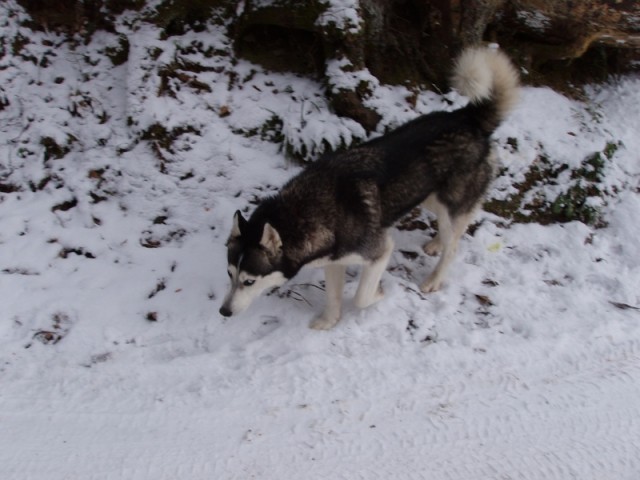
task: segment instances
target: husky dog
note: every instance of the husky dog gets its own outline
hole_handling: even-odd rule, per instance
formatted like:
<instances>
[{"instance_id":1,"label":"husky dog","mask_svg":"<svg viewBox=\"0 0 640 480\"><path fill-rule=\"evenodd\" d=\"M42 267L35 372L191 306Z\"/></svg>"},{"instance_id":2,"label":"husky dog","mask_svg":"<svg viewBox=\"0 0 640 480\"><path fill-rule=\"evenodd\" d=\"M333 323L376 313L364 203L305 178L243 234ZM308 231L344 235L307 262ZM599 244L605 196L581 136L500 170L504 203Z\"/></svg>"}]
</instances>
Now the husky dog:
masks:
<instances>
[{"instance_id":1,"label":"husky dog","mask_svg":"<svg viewBox=\"0 0 640 480\"><path fill-rule=\"evenodd\" d=\"M495 49L473 48L464 51L455 63L453 86L471 101L466 107L450 112L440 111L421 116L389 133L343 152L330 154L312 164L283 186L278 194L262 201L247 221L237 210L228 241L228 272L232 284L219 313L230 317L244 310L263 291L283 284L305 266L324 267L325 272L327 303L324 312L310 324L313 329L330 329L340 320L346 266L362 265L362 272L354 304L363 309L384 297L379 284L394 247L389 230L398 219L420 204L437 215L439 230L435 238L424 246L426 254L441 254L435 269L420 287L424 293L438 290L458 244L494 176L494 170L490 138L517 99L518 74L506 56Z\"/></svg>"}]
</instances>

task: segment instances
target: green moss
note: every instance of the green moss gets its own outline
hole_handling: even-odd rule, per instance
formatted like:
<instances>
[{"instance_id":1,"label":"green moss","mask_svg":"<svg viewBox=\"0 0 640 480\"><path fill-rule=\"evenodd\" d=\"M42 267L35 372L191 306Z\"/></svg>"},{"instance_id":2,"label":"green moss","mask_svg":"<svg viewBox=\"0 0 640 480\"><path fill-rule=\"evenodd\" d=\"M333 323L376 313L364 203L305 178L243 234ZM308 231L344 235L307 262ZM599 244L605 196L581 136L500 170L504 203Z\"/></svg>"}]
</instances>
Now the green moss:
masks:
<instances>
[{"instance_id":1,"label":"green moss","mask_svg":"<svg viewBox=\"0 0 640 480\"><path fill-rule=\"evenodd\" d=\"M608 160L611 160L619 148L621 145L622 147L622 142L618 142L616 143L612 142L608 142L605 147L603 151L603 152L605 156Z\"/></svg>"},{"instance_id":2,"label":"green moss","mask_svg":"<svg viewBox=\"0 0 640 480\"><path fill-rule=\"evenodd\" d=\"M143 140L151 141L161 148L170 152L173 153L172 147L177 138L187 133L200 134L200 131L194 127L190 125L179 126L169 130L160 123L155 123L142 133L141 138Z\"/></svg>"},{"instance_id":3,"label":"green moss","mask_svg":"<svg viewBox=\"0 0 640 480\"><path fill-rule=\"evenodd\" d=\"M156 61L160 56L163 52L163 49L153 46L155 47L149 47L147 50L149 55L152 60Z\"/></svg>"},{"instance_id":4,"label":"green moss","mask_svg":"<svg viewBox=\"0 0 640 480\"><path fill-rule=\"evenodd\" d=\"M188 133L199 135L202 134L198 129L190 125L179 126L169 130L161 124L156 122L146 129L141 135L141 139L149 142L152 151L159 161L159 169L161 173L167 173L167 163L170 163L171 159L170 155L174 155L176 151L174 144L179 137Z\"/></svg>"},{"instance_id":5,"label":"green moss","mask_svg":"<svg viewBox=\"0 0 640 480\"><path fill-rule=\"evenodd\" d=\"M590 225L596 225L600 219L600 215L597 209L587 203L591 197L601 197L603 194L600 190L592 185L584 184L580 182L557 197L550 205L550 210L553 215L556 222L565 223L565 222L578 221Z\"/></svg>"},{"instance_id":6,"label":"green moss","mask_svg":"<svg viewBox=\"0 0 640 480\"><path fill-rule=\"evenodd\" d=\"M606 157L600 152L596 152L585 159L579 169L575 171L573 177L585 179L591 182L598 182L602 180Z\"/></svg>"},{"instance_id":7,"label":"green moss","mask_svg":"<svg viewBox=\"0 0 640 480\"><path fill-rule=\"evenodd\" d=\"M18 33L13 39L11 46L12 55L17 56L21 55L22 51L26 45L30 44L30 40Z\"/></svg>"},{"instance_id":8,"label":"green moss","mask_svg":"<svg viewBox=\"0 0 640 480\"><path fill-rule=\"evenodd\" d=\"M283 132L283 121L278 115L274 114L260 127L260 138L263 140L270 141L274 143L281 144L284 142L285 138Z\"/></svg>"},{"instance_id":9,"label":"green moss","mask_svg":"<svg viewBox=\"0 0 640 480\"><path fill-rule=\"evenodd\" d=\"M182 84L194 90L198 93L206 92L209 93L213 90L209 85L201 81L194 75L187 73L189 71L197 72L207 70L191 62L176 62L163 66L158 72L160 79L160 85L158 89L158 96L167 96L176 97L176 85Z\"/></svg>"},{"instance_id":10,"label":"green moss","mask_svg":"<svg viewBox=\"0 0 640 480\"><path fill-rule=\"evenodd\" d=\"M519 146L518 139L514 137L509 137L506 142L513 152L517 152L519 148Z\"/></svg>"},{"instance_id":11,"label":"green moss","mask_svg":"<svg viewBox=\"0 0 640 480\"><path fill-rule=\"evenodd\" d=\"M554 168L548 158L541 156L533 165L525 177L525 181L515 185L517 192L504 200L490 200L485 205L485 210L507 219L520 223L534 222L544 224L579 221L589 225L600 226L604 225L601 213L594 205L605 202L608 192L600 186L604 179L607 165L621 144L609 142L601 152L595 152L584 159L579 167L570 172L570 181L555 198L547 198L542 189L545 185L556 185L558 176L569 168L566 164ZM526 204L525 198L530 198Z\"/></svg>"},{"instance_id":12,"label":"green moss","mask_svg":"<svg viewBox=\"0 0 640 480\"><path fill-rule=\"evenodd\" d=\"M567 164L558 167L554 167L546 155L541 155L532 165L530 169L525 175L524 181L514 185L516 193L503 200L492 199L486 202L484 206L485 210L498 216L520 223L541 223L545 224L552 223L552 219L548 217L545 207L545 201L538 197L534 198L530 203L525 205L524 201L528 193L537 189L544 185L556 180L560 174L568 168Z\"/></svg>"},{"instance_id":13,"label":"green moss","mask_svg":"<svg viewBox=\"0 0 640 480\"><path fill-rule=\"evenodd\" d=\"M129 56L130 46L129 41L126 35L120 34L118 39L118 46L110 46L105 48L105 53L115 67L123 64L127 61Z\"/></svg>"},{"instance_id":14,"label":"green moss","mask_svg":"<svg viewBox=\"0 0 640 480\"><path fill-rule=\"evenodd\" d=\"M286 141L283 131L283 119L274 113L274 114L259 127L248 129L234 129L233 133L249 138L259 136L261 140L269 141L277 144L284 145ZM230 113L225 113L225 117Z\"/></svg>"},{"instance_id":15,"label":"green moss","mask_svg":"<svg viewBox=\"0 0 640 480\"><path fill-rule=\"evenodd\" d=\"M67 145L60 145L51 137L45 137L41 138L40 143L44 148L44 161L46 162L51 159L60 159L70 152L71 146L77 139L71 135L67 135Z\"/></svg>"}]
</instances>

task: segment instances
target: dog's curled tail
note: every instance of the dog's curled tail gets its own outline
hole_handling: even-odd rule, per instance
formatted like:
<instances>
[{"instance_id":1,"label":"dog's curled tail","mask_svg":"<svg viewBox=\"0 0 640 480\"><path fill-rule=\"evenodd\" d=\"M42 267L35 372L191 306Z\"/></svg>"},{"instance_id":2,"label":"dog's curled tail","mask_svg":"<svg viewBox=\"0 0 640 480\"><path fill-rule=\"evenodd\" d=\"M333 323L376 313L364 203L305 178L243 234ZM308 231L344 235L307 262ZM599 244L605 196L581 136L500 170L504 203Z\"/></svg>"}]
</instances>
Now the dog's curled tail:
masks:
<instances>
[{"instance_id":1,"label":"dog's curled tail","mask_svg":"<svg viewBox=\"0 0 640 480\"><path fill-rule=\"evenodd\" d=\"M472 104L481 107L478 113L482 112L482 124L489 133L496 129L517 101L519 86L519 74L507 56L495 48L472 47L463 51L456 62L452 81L452 85L463 95L467 96Z\"/></svg>"}]
</instances>

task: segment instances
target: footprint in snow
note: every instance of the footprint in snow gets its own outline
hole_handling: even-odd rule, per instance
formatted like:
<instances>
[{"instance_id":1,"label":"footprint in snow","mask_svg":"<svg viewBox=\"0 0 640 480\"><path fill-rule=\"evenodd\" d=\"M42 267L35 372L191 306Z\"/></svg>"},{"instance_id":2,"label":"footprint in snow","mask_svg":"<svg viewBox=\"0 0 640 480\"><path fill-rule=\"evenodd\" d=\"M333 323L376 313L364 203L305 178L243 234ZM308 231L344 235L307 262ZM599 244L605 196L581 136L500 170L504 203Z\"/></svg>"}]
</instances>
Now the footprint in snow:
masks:
<instances>
[{"instance_id":1,"label":"footprint in snow","mask_svg":"<svg viewBox=\"0 0 640 480\"><path fill-rule=\"evenodd\" d=\"M260 326L254 331L253 340L259 340L269 335L276 330L281 326L281 322L279 318L274 316L268 316L264 315L266 316L261 316L261 321Z\"/></svg>"}]
</instances>

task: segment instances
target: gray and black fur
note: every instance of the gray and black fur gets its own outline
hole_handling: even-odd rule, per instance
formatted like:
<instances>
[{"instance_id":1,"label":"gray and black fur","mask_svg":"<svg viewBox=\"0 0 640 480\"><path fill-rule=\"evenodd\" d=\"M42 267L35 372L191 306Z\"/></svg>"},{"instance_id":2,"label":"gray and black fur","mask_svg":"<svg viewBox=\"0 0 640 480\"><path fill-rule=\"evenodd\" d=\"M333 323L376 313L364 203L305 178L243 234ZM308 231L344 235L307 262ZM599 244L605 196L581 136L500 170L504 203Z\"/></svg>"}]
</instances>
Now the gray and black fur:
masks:
<instances>
[{"instance_id":1,"label":"gray and black fur","mask_svg":"<svg viewBox=\"0 0 640 480\"><path fill-rule=\"evenodd\" d=\"M459 241L494 176L490 137L515 101L518 85L518 75L505 55L493 49L467 49L458 59L453 80L456 87L471 100L467 106L451 112L436 112L422 116L385 135L343 152L328 155L312 164L286 184L277 195L264 199L247 221L237 211L228 244L228 259L232 288L219 312L227 317L245 308L257 294L248 291L280 285L297 274L301 268L308 265L325 267L328 300L325 312L311 324L313 328L330 329L339 319L345 267L351 264L363 264L363 272L355 303L362 308L382 298L379 282L394 246L387 231L393 224L420 203L438 215L439 233L424 249L429 254L442 253L434 273L420 286L424 292L438 290Z\"/></svg>"}]
</instances>

